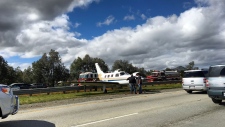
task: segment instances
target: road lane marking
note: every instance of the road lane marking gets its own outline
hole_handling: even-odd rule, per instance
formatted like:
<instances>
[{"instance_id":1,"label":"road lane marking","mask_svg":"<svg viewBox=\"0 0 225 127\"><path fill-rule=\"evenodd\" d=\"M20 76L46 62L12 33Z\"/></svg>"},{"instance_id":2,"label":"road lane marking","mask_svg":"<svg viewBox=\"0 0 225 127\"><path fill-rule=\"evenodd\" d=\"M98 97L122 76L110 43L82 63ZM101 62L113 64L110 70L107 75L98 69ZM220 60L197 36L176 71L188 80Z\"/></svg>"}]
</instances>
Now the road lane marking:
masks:
<instances>
[{"instance_id":1,"label":"road lane marking","mask_svg":"<svg viewBox=\"0 0 225 127\"><path fill-rule=\"evenodd\" d=\"M93 122L82 124L74 126L70 126L73 127L81 127L89 125L98 123L107 121L116 119L120 118L127 117L139 114L137 113L131 113L133 114L129 114L115 117L101 120Z\"/></svg>"}]
</instances>

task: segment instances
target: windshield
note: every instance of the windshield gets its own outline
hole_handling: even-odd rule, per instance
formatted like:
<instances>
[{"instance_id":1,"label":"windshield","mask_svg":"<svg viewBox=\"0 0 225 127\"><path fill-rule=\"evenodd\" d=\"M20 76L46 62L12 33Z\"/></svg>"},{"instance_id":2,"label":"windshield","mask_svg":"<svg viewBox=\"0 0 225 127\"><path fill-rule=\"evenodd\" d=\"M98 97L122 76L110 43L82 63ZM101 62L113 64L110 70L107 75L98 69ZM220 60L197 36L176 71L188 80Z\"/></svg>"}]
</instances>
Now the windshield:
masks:
<instances>
[{"instance_id":1,"label":"windshield","mask_svg":"<svg viewBox=\"0 0 225 127\"><path fill-rule=\"evenodd\" d=\"M158 76L158 73L152 73L152 76Z\"/></svg>"}]
</instances>

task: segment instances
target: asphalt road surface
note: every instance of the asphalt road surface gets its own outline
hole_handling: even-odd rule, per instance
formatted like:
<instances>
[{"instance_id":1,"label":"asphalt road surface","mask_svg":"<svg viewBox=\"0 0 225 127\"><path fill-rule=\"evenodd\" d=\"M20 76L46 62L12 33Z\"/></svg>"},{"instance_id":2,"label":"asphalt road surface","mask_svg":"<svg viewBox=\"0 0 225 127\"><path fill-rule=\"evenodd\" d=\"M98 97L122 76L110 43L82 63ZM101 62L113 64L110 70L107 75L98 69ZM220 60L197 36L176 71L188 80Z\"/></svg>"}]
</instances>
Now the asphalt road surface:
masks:
<instances>
[{"instance_id":1,"label":"asphalt road surface","mask_svg":"<svg viewBox=\"0 0 225 127\"><path fill-rule=\"evenodd\" d=\"M9 117L3 120L0 120L0 127L191 127L225 127L225 112L224 107L225 103L218 105L213 103L206 93L196 92L192 94L189 94L182 90L172 91L168 92L144 94L120 98L109 99L103 100L95 100L86 102L63 105L51 107L20 110L18 114Z\"/></svg>"}]
</instances>

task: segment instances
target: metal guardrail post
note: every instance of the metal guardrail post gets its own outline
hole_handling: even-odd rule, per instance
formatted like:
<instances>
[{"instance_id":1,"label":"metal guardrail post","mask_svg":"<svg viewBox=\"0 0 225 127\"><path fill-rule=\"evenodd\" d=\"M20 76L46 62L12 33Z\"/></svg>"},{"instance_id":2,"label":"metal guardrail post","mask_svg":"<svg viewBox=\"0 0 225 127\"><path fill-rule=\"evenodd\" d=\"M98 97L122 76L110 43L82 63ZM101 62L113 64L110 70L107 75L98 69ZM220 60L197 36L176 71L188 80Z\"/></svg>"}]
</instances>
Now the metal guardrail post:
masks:
<instances>
[{"instance_id":1,"label":"metal guardrail post","mask_svg":"<svg viewBox=\"0 0 225 127\"><path fill-rule=\"evenodd\" d=\"M86 85L84 85L84 92L86 92Z\"/></svg>"}]
</instances>

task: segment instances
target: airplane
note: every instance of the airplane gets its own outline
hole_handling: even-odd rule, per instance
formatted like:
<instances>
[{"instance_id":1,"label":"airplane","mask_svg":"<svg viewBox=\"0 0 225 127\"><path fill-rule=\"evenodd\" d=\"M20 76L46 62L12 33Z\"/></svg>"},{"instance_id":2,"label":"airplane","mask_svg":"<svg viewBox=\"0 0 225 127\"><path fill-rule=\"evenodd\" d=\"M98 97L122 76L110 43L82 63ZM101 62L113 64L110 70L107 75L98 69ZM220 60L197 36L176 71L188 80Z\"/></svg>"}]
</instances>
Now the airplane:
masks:
<instances>
[{"instance_id":1,"label":"airplane","mask_svg":"<svg viewBox=\"0 0 225 127\"><path fill-rule=\"evenodd\" d=\"M119 84L127 84L130 82L126 79L131 76L130 74L124 71L120 71L120 69L118 69L113 72L109 73L105 73L103 72L98 64L99 63L95 63L96 68L99 80L105 82L115 82Z\"/></svg>"},{"instance_id":2,"label":"airplane","mask_svg":"<svg viewBox=\"0 0 225 127\"><path fill-rule=\"evenodd\" d=\"M100 81L101 81L102 85L103 85L103 92L106 93L107 93L106 84L108 85L112 84L117 85L122 85L129 84L129 81L127 80L131 75L128 73L124 71L120 71L120 69L115 70L114 72L108 73L104 73L100 67L98 63L95 63L95 65L97 72L99 80ZM97 82L99 83L101 82L99 82Z\"/></svg>"},{"instance_id":3,"label":"airplane","mask_svg":"<svg viewBox=\"0 0 225 127\"><path fill-rule=\"evenodd\" d=\"M109 86L116 86L127 85L129 84L129 80L127 80L131 75L128 73L124 71L121 71L118 69L113 72L109 73L104 73L100 67L98 63L95 63L95 66L97 71L98 77L98 81L96 77L97 76L96 73L89 72L83 73L81 74L85 74L84 75L80 77L85 77L85 78L78 82L74 82L72 83L77 83L81 85L94 86L103 86L103 92L106 93L107 93L106 84L109 88ZM146 82L147 79L143 77L142 78L142 85L153 85L154 83L154 82ZM135 72L131 74L134 76L136 76L137 73L139 73L139 72ZM163 84L167 83L169 83L172 81L167 81ZM157 82L155 82L155 84L157 84Z\"/></svg>"},{"instance_id":4,"label":"airplane","mask_svg":"<svg viewBox=\"0 0 225 127\"><path fill-rule=\"evenodd\" d=\"M127 80L131 75L128 73L124 71L120 71L120 69L115 70L114 72L108 73L104 73L100 67L98 63L95 63L96 71L97 69L98 79L100 80L96 81L97 80L90 81L86 80L88 81L73 82L76 83L77 83L81 85L94 86L103 86L103 92L106 93L107 93L106 85L109 86L116 86L127 85L129 84L129 80ZM94 73L90 73L91 75L96 74Z\"/></svg>"}]
</instances>

